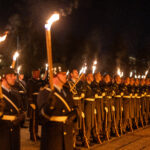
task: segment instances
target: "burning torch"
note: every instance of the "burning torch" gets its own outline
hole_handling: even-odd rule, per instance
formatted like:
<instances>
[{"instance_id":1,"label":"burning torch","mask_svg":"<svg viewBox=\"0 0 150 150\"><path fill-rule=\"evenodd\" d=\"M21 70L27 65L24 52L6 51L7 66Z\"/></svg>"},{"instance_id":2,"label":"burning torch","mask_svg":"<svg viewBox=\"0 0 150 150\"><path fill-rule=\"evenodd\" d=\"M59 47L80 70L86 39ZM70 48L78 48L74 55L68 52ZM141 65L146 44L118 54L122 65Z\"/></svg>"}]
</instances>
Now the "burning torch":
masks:
<instances>
[{"instance_id":1,"label":"burning torch","mask_svg":"<svg viewBox=\"0 0 150 150\"><path fill-rule=\"evenodd\" d=\"M13 61L11 66L14 70L16 62L16 61L19 55L18 51L17 53L16 51L15 54L13 56Z\"/></svg>"},{"instance_id":2,"label":"burning torch","mask_svg":"<svg viewBox=\"0 0 150 150\"><path fill-rule=\"evenodd\" d=\"M50 79L49 77L49 83L52 90L54 89L53 84L53 71L52 56L52 51L51 36L51 27L53 23L54 22L58 20L59 20L59 14L53 14L49 19L47 22L47 24L45 24L46 34L46 38L47 52L47 56L48 60L49 72L48 70L49 74Z\"/></svg>"}]
</instances>

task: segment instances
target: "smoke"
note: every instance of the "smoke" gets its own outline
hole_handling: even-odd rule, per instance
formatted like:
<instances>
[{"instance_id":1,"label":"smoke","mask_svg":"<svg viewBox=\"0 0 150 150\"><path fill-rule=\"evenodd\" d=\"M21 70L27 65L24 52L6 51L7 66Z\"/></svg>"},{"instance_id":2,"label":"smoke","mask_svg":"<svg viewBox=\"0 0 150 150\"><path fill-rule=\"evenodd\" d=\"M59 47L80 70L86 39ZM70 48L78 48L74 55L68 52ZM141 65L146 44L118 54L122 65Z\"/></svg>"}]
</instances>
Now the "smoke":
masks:
<instances>
[{"instance_id":1,"label":"smoke","mask_svg":"<svg viewBox=\"0 0 150 150\"><path fill-rule=\"evenodd\" d=\"M61 8L59 11L61 16L64 16L71 15L71 14L73 10L78 8L79 2L79 0L75 0L68 5L70 6L67 6L67 7L63 9Z\"/></svg>"}]
</instances>

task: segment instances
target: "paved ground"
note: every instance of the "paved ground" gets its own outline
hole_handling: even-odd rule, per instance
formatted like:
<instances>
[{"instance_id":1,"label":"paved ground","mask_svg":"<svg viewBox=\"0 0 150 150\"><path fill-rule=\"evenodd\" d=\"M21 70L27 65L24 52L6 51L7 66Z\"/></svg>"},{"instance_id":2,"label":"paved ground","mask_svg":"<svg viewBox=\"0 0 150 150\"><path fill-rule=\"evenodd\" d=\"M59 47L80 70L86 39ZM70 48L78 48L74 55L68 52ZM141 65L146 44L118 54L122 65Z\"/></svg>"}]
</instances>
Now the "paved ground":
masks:
<instances>
[{"instance_id":1,"label":"paved ground","mask_svg":"<svg viewBox=\"0 0 150 150\"><path fill-rule=\"evenodd\" d=\"M101 145L95 145L90 148L92 150L150 150L150 126L143 129L141 128L137 130L132 133L129 133L118 138L114 138L108 142L105 142ZM35 143L30 141L29 138L29 134L28 129L21 129L21 139L22 137L21 144L21 150L39 150L40 143L39 142ZM83 150L87 150L84 148L80 149Z\"/></svg>"}]
</instances>

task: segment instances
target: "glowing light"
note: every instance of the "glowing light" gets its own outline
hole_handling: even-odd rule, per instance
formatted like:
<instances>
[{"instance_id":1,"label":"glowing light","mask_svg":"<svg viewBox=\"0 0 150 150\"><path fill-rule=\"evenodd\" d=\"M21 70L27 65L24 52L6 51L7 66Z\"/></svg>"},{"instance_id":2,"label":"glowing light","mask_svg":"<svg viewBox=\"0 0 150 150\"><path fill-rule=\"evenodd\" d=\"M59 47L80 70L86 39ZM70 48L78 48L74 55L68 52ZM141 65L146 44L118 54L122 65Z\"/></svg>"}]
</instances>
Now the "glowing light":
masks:
<instances>
[{"instance_id":1,"label":"glowing light","mask_svg":"<svg viewBox=\"0 0 150 150\"><path fill-rule=\"evenodd\" d=\"M117 74L120 76L121 76L121 72L119 67L117 70Z\"/></svg>"},{"instance_id":2,"label":"glowing light","mask_svg":"<svg viewBox=\"0 0 150 150\"><path fill-rule=\"evenodd\" d=\"M48 64L45 64L45 69L47 72L48 68Z\"/></svg>"},{"instance_id":3,"label":"glowing light","mask_svg":"<svg viewBox=\"0 0 150 150\"><path fill-rule=\"evenodd\" d=\"M17 69L17 73L19 74L21 69L21 67L20 65Z\"/></svg>"},{"instance_id":4,"label":"glowing light","mask_svg":"<svg viewBox=\"0 0 150 150\"><path fill-rule=\"evenodd\" d=\"M18 51L17 53L16 51L15 54L13 56L13 60L16 61L16 60L19 55Z\"/></svg>"},{"instance_id":5,"label":"glowing light","mask_svg":"<svg viewBox=\"0 0 150 150\"><path fill-rule=\"evenodd\" d=\"M136 74L135 76L136 80L138 78Z\"/></svg>"},{"instance_id":6,"label":"glowing light","mask_svg":"<svg viewBox=\"0 0 150 150\"><path fill-rule=\"evenodd\" d=\"M147 76L149 71L148 70L145 72L145 76Z\"/></svg>"},{"instance_id":7,"label":"glowing light","mask_svg":"<svg viewBox=\"0 0 150 150\"><path fill-rule=\"evenodd\" d=\"M94 75L96 68L96 66L92 66L92 72Z\"/></svg>"},{"instance_id":8,"label":"glowing light","mask_svg":"<svg viewBox=\"0 0 150 150\"><path fill-rule=\"evenodd\" d=\"M53 14L49 19L47 22L47 24L45 24L45 28L48 30L50 30L51 26L53 23L54 22L58 20L59 20L59 14Z\"/></svg>"},{"instance_id":9,"label":"glowing light","mask_svg":"<svg viewBox=\"0 0 150 150\"><path fill-rule=\"evenodd\" d=\"M121 72L120 78L121 76L121 79L124 75L124 72Z\"/></svg>"},{"instance_id":10,"label":"glowing light","mask_svg":"<svg viewBox=\"0 0 150 150\"><path fill-rule=\"evenodd\" d=\"M133 72L130 72L130 77L134 76L133 75Z\"/></svg>"},{"instance_id":11,"label":"glowing light","mask_svg":"<svg viewBox=\"0 0 150 150\"><path fill-rule=\"evenodd\" d=\"M141 75L138 75L138 79L142 78L141 77Z\"/></svg>"},{"instance_id":12,"label":"glowing light","mask_svg":"<svg viewBox=\"0 0 150 150\"><path fill-rule=\"evenodd\" d=\"M7 36L7 32L5 35L1 36L0 37L0 42L6 41L5 40Z\"/></svg>"},{"instance_id":13,"label":"glowing light","mask_svg":"<svg viewBox=\"0 0 150 150\"><path fill-rule=\"evenodd\" d=\"M66 73L67 77L68 76L70 72L69 69Z\"/></svg>"}]
</instances>

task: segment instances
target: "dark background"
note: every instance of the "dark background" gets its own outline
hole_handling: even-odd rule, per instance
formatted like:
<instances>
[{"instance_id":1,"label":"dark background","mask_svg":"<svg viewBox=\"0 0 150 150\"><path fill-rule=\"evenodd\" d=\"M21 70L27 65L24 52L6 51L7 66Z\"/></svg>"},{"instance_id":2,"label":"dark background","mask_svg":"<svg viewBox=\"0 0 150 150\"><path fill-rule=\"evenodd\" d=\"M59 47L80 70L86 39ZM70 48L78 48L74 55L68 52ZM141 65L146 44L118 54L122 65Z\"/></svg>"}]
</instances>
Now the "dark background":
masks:
<instances>
[{"instance_id":1,"label":"dark background","mask_svg":"<svg viewBox=\"0 0 150 150\"><path fill-rule=\"evenodd\" d=\"M20 54L18 65L22 64L25 71L29 72L36 67L43 68L46 62L47 62L46 53L45 34L44 25L53 12L56 11L60 12L62 16L59 21L53 24L52 29L52 35L53 57L54 62L59 62L64 64L69 68L74 67L81 68L84 62L88 62L88 66L92 65L94 59L98 59L98 68L102 73L106 72L110 73L115 72L117 67L120 67L127 75L131 69L136 69L138 73L143 73L149 67L150 53L150 1L146 0L121 0L119 1L111 0L41 0L0 0L0 32L1 34L8 30L9 32L7 40L0 45L0 51L5 61L0 65L7 64L11 64L12 56L15 50L19 48ZM128 57L133 57L137 60L132 62Z\"/></svg>"}]
</instances>

